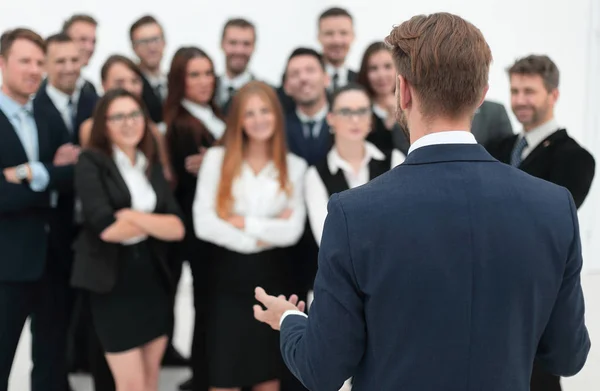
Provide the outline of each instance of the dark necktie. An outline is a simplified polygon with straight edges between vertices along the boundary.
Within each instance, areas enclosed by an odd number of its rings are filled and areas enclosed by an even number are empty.
[[[316,124],[316,121],[312,120],[311,120],[304,122],[305,129],[305,138],[309,140],[313,140],[315,138],[314,135],[313,130]]]
[[[66,125],[72,133],[76,132],[77,131],[76,126],[76,121],[77,111],[73,102],[72,97],[69,97],[67,108],[68,108],[69,116],[71,123]]]
[[[511,166],[517,167],[521,164],[522,160],[522,154],[524,150],[528,145],[527,141],[525,137],[520,137],[513,149],[511,154],[510,161]]]
[[[336,71],[336,73],[334,73],[332,80],[333,81],[333,85],[332,92],[334,92],[338,89],[339,83],[339,75]]]
[[[236,92],[235,88],[231,86],[230,85],[227,89],[228,93],[228,97],[227,101],[230,102],[233,98]]]
[[[161,83],[159,83],[155,85],[153,89],[155,94],[160,100],[162,103],[164,100],[163,91],[163,87]]]

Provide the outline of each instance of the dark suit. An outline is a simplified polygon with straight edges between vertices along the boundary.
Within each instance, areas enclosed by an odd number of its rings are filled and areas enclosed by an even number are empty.
[[[493,159],[479,144],[427,145],[411,152],[404,163],[363,186],[333,196],[330,201],[319,256],[319,269],[315,284],[315,298],[308,317],[288,315],[281,324],[281,349],[286,363],[310,390],[336,390],[353,375],[353,391],[369,390],[528,391],[534,356],[550,372],[562,375],[574,375],[584,366],[591,344],[584,323],[584,303],[579,276],[582,265],[580,237],[575,204],[565,189],[533,177]]]
[[[595,158],[568,135],[566,129],[560,129],[541,142],[519,165],[520,169],[532,175],[564,187],[570,191],[578,209],[582,205],[590,189],[595,173]],[[513,135],[491,144],[487,149],[495,158],[505,163],[509,163],[511,154],[519,135]]]
[[[570,192],[578,209],[582,205],[590,189],[595,173],[595,159],[574,140],[568,135],[565,129],[560,129],[541,142],[520,164],[519,168],[529,174],[567,188]],[[561,391],[560,377],[547,373],[535,362],[531,382],[531,391]],[[493,156],[502,162],[509,163],[513,148],[518,138],[518,134],[496,141],[487,148]]]
[[[142,95],[142,99],[144,102],[149,113],[149,115],[153,122],[157,124],[163,122],[163,103],[161,97],[157,94],[155,90],[145,76],[142,77],[143,86]]]
[[[56,167],[52,163],[57,149],[67,141],[62,133],[50,131],[44,116],[34,110],[34,116],[37,127],[39,160],[49,173],[49,182],[45,191],[33,192],[27,184],[10,184],[0,173],[0,247],[3,253],[0,259],[0,347],[0,390],[6,390],[14,354],[26,319],[31,315],[33,369],[32,374],[32,390],[65,390],[66,364],[65,351],[67,322],[66,313],[66,298],[68,283],[58,249],[51,245],[49,238],[56,211],[51,206],[51,191],[62,193],[72,193],[73,166]],[[13,126],[5,114],[0,112],[0,170],[26,163],[28,159],[23,146]]]
[[[507,112],[505,108],[502,104],[485,100],[477,110],[472,122],[471,130],[478,143],[486,147],[492,142],[513,135],[512,125]]]
[[[310,139],[304,136],[304,132],[303,125],[295,111],[287,113],[286,120],[286,135],[288,147],[291,152],[306,160],[309,165],[315,164],[323,159],[331,148],[333,144],[333,138],[327,122],[324,118],[318,137],[314,140]]]

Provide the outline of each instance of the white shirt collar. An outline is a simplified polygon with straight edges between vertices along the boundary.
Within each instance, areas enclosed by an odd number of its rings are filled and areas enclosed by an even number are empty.
[[[372,109],[374,114],[375,114],[380,118],[384,120],[387,119],[388,115],[389,115],[387,110],[383,109],[381,106],[377,104],[373,104]]]
[[[326,66],[326,70],[330,78],[330,89],[333,85],[333,77],[337,72],[338,78],[338,87],[345,86],[348,82],[348,69],[345,64],[337,68],[327,62]]]
[[[339,169],[349,172],[353,172],[354,170],[350,164],[340,156],[335,146],[328,152],[327,159],[328,167],[331,174],[336,174]],[[379,150],[375,145],[369,142],[365,141],[365,155],[363,160],[361,163],[361,168],[367,165],[372,159],[381,161],[385,159],[384,153]]]
[[[225,90],[232,86],[236,91],[238,90],[253,79],[253,77],[250,72],[247,70],[242,73],[238,75],[233,78],[229,78],[226,73],[220,78],[221,84]]]
[[[467,131],[443,131],[428,134],[420,138],[413,143],[409,149],[408,154],[419,148],[427,146],[443,144],[478,144],[472,133]]]
[[[76,86],[74,93],[70,96],[47,82],[46,87],[46,92],[54,105],[60,110],[67,109],[69,100],[70,98],[74,107],[78,106],[77,105],[81,89]]]
[[[311,121],[316,121],[314,122],[319,123],[323,121],[326,117],[329,111],[329,105],[325,104],[321,110],[320,110],[311,117],[310,117],[304,113],[298,108],[296,108],[296,113],[301,122],[303,123]]]
[[[76,82],[76,90],[80,91],[84,86],[86,83],[86,79],[82,76],[84,75],[80,75]]]
[[[549,136],[558,130],[560,127],[557,121],[553,117],[552,119],[541,125],[529,131],[521,133],[520,137],[525,137],[527,141],[528,149],[532,150],[533,149]]]
[[[155,86],[160,85],[166,87],[167,85],[167,77],[165,74],[161,73],[158,75],[152,75],[147,73],[143,73],[144,76],[148,82],[152,87],[157,87]]]
[[[143,173],[147,167],[147,159],[143,153],[139,149],[136,153],[136,157],[135,162],[136,163],[132,164],[129,158],[120,148],[113,144],[113,158],[117,166],[121,169],[133,169],[138,170]]]
[[[211,108],[207,106],[200,105],[187,99],[182,99],[181,104],[190,114],[203,123],[213,136],[217,140],[221,138],[225,131],[226,124],[220,119],[216,116]]]

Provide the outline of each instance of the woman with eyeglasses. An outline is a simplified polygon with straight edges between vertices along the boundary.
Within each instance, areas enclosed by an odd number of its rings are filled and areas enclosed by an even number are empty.
[[[148,120],[140,98],[122,89],[115,89],[107,92],[99,101],[94,116],[88,146],[81,154],[75,169],[75,188],[80,198],[83,216],[83,228],[75,244],[75,258],[72,274],[72,285],[89,292],[89,304],[94,328],[115,381],[117,391],[143,390],[157,391],[161,360],[167,343],[167,337],[172,321],[171,284],[167,263],[167,242],[179,241],[184,237],[185,229],[180,216],[180,211],[159,164]]]
[[[334,146],[328,153],[326,158],[308,169],[305,179],[305,195],[308,212],[309,222],[316,241],[320,245],[323,228],[327,212],[328,200],[332,194],[362,185],[382,174],[404,161],[405,156],[395,148],[390,151],[383,151],[370,142],[365,141],[371,130],[372,118],[371,100],[365,88],[358,84],[352,83],[338,89],[333,95],[327,120],[334,137]]]

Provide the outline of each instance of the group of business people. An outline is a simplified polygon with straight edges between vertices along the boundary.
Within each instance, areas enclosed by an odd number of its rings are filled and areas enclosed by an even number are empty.
[[[226,74],[218,78],[209,54],[194,46],[177,49],[167,75],[157,74],[165,44],[163,28],[155,18],[146,15],[133,23],[129,34],[140,64],[120,55],[109,56],[101,70],[103,97],[80,74],[94,51],[96,20],[80,14],[66,21],[63,32],[44,39],[27,28],[4,32],[0,45],[3,86],[0,95],[0,130],[4,135],[0,152],[1,188],[0,238],[8,255],[0,264],[0,315],[6,320],[0,333],[0,389],[6,389],[14,354],[25,319],[31,315],[33,342],[32,390],[67,390],[67,354],[76,347],[77,322],[85,324],[97,346],[92,370],[97,390],[157,390],[160,367],[172,336],[174,300],[182,263],[188,261],[193,275],[195,321],[191,361],[193,380],[183,388],[224,390],[237,389],[274,390],[321,389],[296,368],[286,369],[279,351],[279,334],[253,319],[254,287],[261,286],[270,293],[307,299],[317,273],[317,253],[322,241],[330,244],[319,257],[346,257],[345,251],[358,251],[362,256],[414,257],[414,243],[421,243],[432,251],[439,247],[413,237],[402,250],[381,244],[399,231],[390,225],[388,232],[367,224],[360,250],[331,246],[348,227],[324,234],[325,221],[347,213],[328,204],[328,198],[376,179],[400,164],[431,167],[426,161],[409,163],[418,145],[411,124],[396,106],[403,95],[397,74],[406,71],[389,45],[379,41],[367,47],[358,73],[350,72],[344,61],[353,36],[352,18],[346,10],[335,8],[325,11],[318,20],[324,53],[300,47],[290,53],[280,89],[252,78],[247,67],[256,37],[254,25],[240,18],[226,22],[221,40],[227,63]],[[524,131],[515,136],[503,105],[485,101],[473,107],[472,139],[461,134],[461,143],[479,142],[497,159],[567,188],[578,208],[587,195],[595,170],[594,159],[554,121],[553,109],[558,97],[558,69],[547,56],[529,56],[518,61],[509,69],[512,108]],[[387,188],[369,194],[371,209],[356,208],[354,219],[367,221],[389,213],[377,199],[395,193]],[[534,364],[531,388],[540,391],[561,389],[557,373]],[[419,212],[403,214],[387,222],[421,224]],[[339,297],[335,282],[314,295]],[[420,187],[408,182],[397,187],[415,197]],[[412,201],[402,204],[404,213],[413,210]],[[375,294],[362,286],[360,297]],[[340,285],[340,299],[351,299]],[[396,334],[383,330],[382,339]]]

